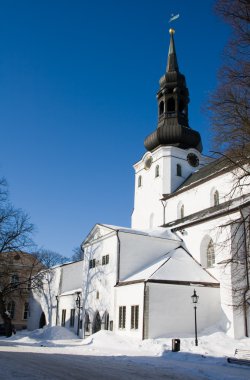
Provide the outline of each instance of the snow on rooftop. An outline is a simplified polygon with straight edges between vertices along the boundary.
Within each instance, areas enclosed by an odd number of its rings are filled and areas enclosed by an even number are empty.
[[[161,227],[151,230],[153,229],[145,229],[141,230],[124,227],[111,225],[105,224],[101,225],[103,226],[114,230],[126,233],[131,233],[139,235],[149,236],[154,237],[168,239],[172,240],[181,241],[181,239],[174,233],[169,229]]]
[[[75,289],[61,293],[60,296],[72,295],[73,294],[80,293],[82,292],[82,288],[78,288],[76,289]]]
[[[180,247],[167,253],[158,260],[142,270],[123,280],[126,281],[149,280],[149,279],[158,280],[181,281],[201,282],[218,283],[218,281],[216,280],[195,261],[192,256],[187,253],[182,247]]]

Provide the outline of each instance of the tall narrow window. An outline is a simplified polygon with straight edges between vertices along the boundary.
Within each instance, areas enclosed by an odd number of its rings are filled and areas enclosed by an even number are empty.
[[[120,306],[119,309],[119,328],[121,329],[125,329],[126,323],[126,306]]]
[[[29,309],[29,304],[30,303],[26,302],[24,304],[23,319],[26,320],[28,319]]]
[[[215,262],[215,258],[214,245],[212,239],[211,239],[208,245],[207,250],[207,267],[209,268],[214,266]]]
[[[65,327],[63,326],[65,326],[66,316],[66,309],[63,309],[62,312],[61,326]]]
[[[85,328],[85,332],[89,332],[90,330],[90,320],[88,312],[85,312],[85,319],[84,324]]]
[[[214,206],[218,206],[219,204],[219,193],[217,190],[214,192],[213,199]]]
[[[159,116],[163,114],[164,112],[164,103],[162,100],[159,105]]]
[[[109,255],[106,255],[102,256],[102,265],[107,265],[109,262]]]
[[[182,175],[182,168],[180,164],[177,164],[176,168],[176,172],[177,176],[181,177]]]
[[[182,205],[180,209],[180,218],[183,219],[184,217],[184,205]]]
[[[75,321],[75,309],[71,309],[70,314],[70,327],[74,327]]]
[[[141,187],[142,185],[142,178],[141,174],[138,178],[138,187]]]
[[[175,102],[174,97],[173,99],[172,97],[168,99],[167,104],[167,112],[174,112],[175,110]]]
[[[7,312],[9,313],[11,319],[14,319],[15,315],[15,302],[13,301],[9,301],[11,302],[8,302],[7,308]]]
[[[131,329],[138,329],[139,321],[139,305],[135,305],[131,306]]]
[[[89,269],[91,269],[95,267],[96,265],[96,260],[95,259],[91,259],[90,261],[89,259]]]
[[[156,165],[155,170],[155,177],[159,177],[159,165]]]
[[[13,287],[17,287],[19,284],[19,276],[17,274],[13,274],[11,278],[11,284]]]

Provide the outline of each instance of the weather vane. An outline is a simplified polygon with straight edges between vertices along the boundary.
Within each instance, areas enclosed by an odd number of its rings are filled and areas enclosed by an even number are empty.
[[[174,21],[180,17],[180,15],[179,14],[173,15],[175,14],[171,14],[171,18],[169,19],[169,23],[173,22]]]

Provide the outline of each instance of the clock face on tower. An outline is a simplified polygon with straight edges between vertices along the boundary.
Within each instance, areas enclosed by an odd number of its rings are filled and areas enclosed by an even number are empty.
[[[190,166],[194,167],[197,167],[199,164],[199,159],[197,155],[193,153],[189,153],[187,156],[187,160],[190,165]]]
[[[152,164],[153,159],[152,156],[148,156],[145,160],[144,162],[144,166],[145,170],[151,169],[150,168]]]

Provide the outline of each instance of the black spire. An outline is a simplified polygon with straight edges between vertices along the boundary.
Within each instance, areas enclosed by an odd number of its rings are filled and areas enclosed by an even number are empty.
[[[168,54],[168,60],[167,65],[166,72],[176,71],[177,73],[179,70],[178,65],[176,52],[175,50],[174,37],[173,39],[174,30],[172,29],[170,29],[170,42]]]
[[[166,71],[166,72],[160,80],[160,88],[157,94],[158,106],[158,125],[155,131],[145,139],[144,144],[147,150],[151,151],[161,145],[165,145],[176,146],[185,149],[193,147],[202,152],[202,147],[200,135],[197,131],[192,130],[189,126],[188,119],[188,114],[189,92],[186,86],[185,76],[179,72],[177,58],[174,41],[174,30],[170,28],[170,41]]]

